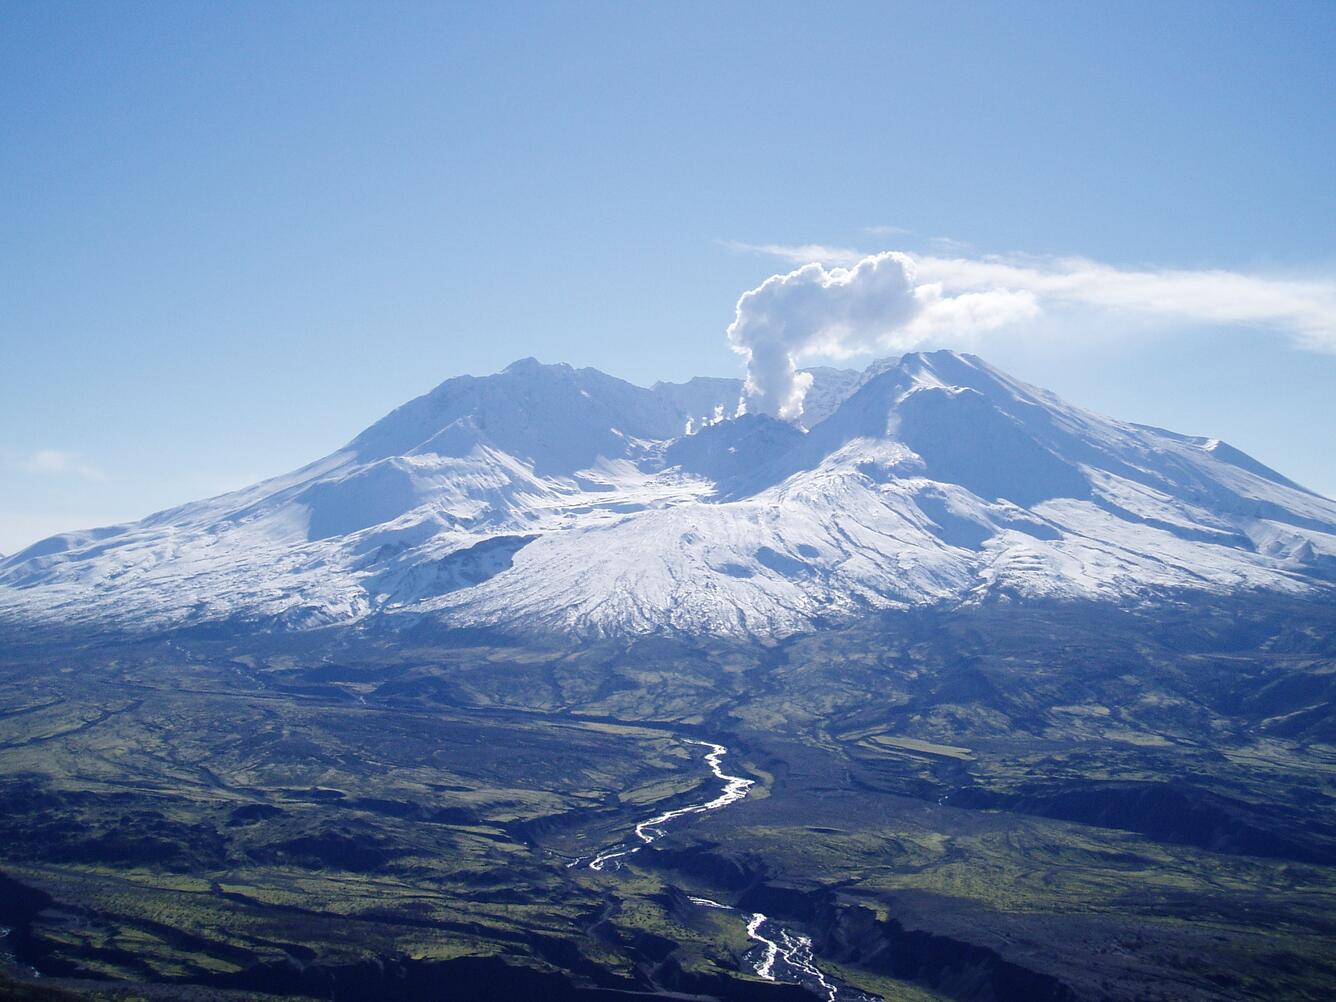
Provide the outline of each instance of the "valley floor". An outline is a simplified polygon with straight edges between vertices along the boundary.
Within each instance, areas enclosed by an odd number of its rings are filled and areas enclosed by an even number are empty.
[[[0,946],[8,959],[0,997],[621,998],[650,994],[737,999],[813,999],[812,987],[764,979],[749,921],[757,912],[810,941],[813,962],[851,1001],[860,993],[900,1000],[1331,998],[1336,983],[1336,613],[1275,600],[1131,612],[1062,605],[903,614],[768,646],[661,640],[549,648],[472,636],[301,635],[284,641],[182,637],[151,642],[27,637],[0,647]],[[701,740],[727,745],[727,771],[754,780],[744,800],[680,818],[620,867],[589,868],[591,857],[631,837],[635,823],[718,796],[721,782],[702,760]]]

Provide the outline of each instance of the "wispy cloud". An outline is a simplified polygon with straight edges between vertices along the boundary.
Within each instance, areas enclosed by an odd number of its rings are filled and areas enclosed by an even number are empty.
[[[973,251],[973,246],[970,242],[946,236],[935,236],[928,239],[927,243],[938,254],[965,254]]]
[[[105,474],[97,468],[85,462],[80,453],[54,449],[40,449],[23,458],[19,464],[20,468],[31,474],[62,477],[75,477],[91,481],[100,481],[105,479]]]
[[[1123,268],[1082,257],[970,256],[959,252],[905,255],[913,264],[917,282],[937,286],[942,295],[959,298],[965,294],[990,294],[1003,290],[1031,295],[1037,313],[1049,307],[1090,311],[1173,326],[1241,326],[1274,332],[1307,350],[1336,354],[1336,275],[1300,278],[1217,269]],[[733,241],[726,244],[734,250],[766,255],[792,264],[819,263],[826,267],[851,267],[870,255],[857,249],[824,245],[753,244]],[[945,322],[932,328],[932,335],[949,339],[951,331]],[[1008,331],[1023,336],[1025,325],[1010,325]]]
[[[771,243],[755,243],[733,240],[721,240],[719,245],[738,253],[747,253],[770,257],[796,264],[819,263],[828,266],[846,266],[855,264],[864,257],[868,256],[868,252],[837,246],[818,244],[806,244],[794,245]]]
[[[1082,258],[1019,260],[1013,258],[914,257],[921,279],[940,283],[946,292],[978,291],[1000,287],[1029,290],[1043,304],[1058,304],[1147,317],[1191,325],[1239,325],[1282,333],[1307,350],[1336,353],[1336,278],[1296,279],[1218,270],[1125,269]]]
[[[864,227],[864,232],[870,235],[877,236],[897,236],[910,235],[914,232],[910,229],[893,225],[873,225]]]

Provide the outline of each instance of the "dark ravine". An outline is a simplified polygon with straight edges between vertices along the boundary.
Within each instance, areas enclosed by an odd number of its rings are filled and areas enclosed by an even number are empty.
[[[881,920],[868,908],[858,905],[837,903],[832,896],[822,895],[810,925],[816,930],[815,945],[823,956],[907,981],[919,982],[953,998],[975,1002],[1076,1002],[1077,994],[1055,977],[1007,961],[992,949],[930,932],[908,929],[895,919]]]
[[[933,932],[910,929],[895,919],[881,920],[867,906],[844,900],[831,890],[805,890],[767,882],[764,864],[705,847],[682,850],[662,850],[648,854],[645,862],[690,874],[694,878],[717,882],[732,891],[738,911],[763,914],[809,933],[814,957],[915,983],[962,1002],[1076,1002],[1078,995],[1059,979],[1008,960],[991,948]]]
[[[880,920],[869,907],[841,901],[830,891],[806,892],[759,884],[741,897],[742,907],[759,909],[800,924],[812,933],[813,950],[819,957],[918,984],[963,1002],[1075,1002],[1077,995],[1057,978],[1010,962],[990,948],[935,933],[909,929],[895,919]]]
[[[34,971],[33,960],[41,951],[32,934],[31,923],[39,913],[53,904],[53,899],[45,892],[27,886],[0,873],[0,926],[5,930],[3,938],[0,942],[0,960],[11,961],[17,969],[14,973],[26,976]]]

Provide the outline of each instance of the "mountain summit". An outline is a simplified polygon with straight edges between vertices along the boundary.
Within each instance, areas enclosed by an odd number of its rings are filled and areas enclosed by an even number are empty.
[[[603,635],[671,631],[716,635],[780,635],[890,607],[1029,599],[1137,601],[1255,589],[1291,593],[1330,589],[1336,578],[1336,506],[1218,440],[1190,437],[1097,416],[1005,375],[974,356],[941,351],[879,362],[863,373],[814,369],[807,429],[762,416],[733,417],[741,388],[738,380],[706,379],[642,388],[594,370],[522,360],[493,376],[453,378],[384,417],[337,452],[289,475],[126,525],[54,536],[0,561],[0,621],[156,631],[232,620],[286,630],[354,622],[417,623]]]

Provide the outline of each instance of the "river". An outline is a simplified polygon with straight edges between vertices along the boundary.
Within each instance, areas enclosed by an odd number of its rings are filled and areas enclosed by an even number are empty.
[[[701,907],[746,914],[746,934],[756,945],[745,955],[756,974],[764,980],[800,984],[831,1002],[876,1002],[877,997],[831,980],[816,966],[810,938],[759,912],[743,913],[731,906],[707,898],[689,897],[692,903]],[[718,810],[745,799],[756,781],[744,777],[731,775],[722,769],[727,747],[713,742],[689,740],[690,744],[710,749],[703,758],[714,777],[724,783],[720,793],[709,801],[664,812],[636,824],[632,832],[639,842],[624,841],[602,850],[589,860],[588,868],[601,872],[607,868],[620,869],[626,859],[665,835],[665,826],[679,818]],[[584,859],[577,859],[568,866],[578,866]]]
[[[591,869],[601,871],[610,861],[616,869],[621,867],[620,860],[651,844],[666,833],[663,826],[680,817],[716,810],[745,799],[755,780],[724,773],[721,763],[728,750],[725,746],[711,742],[689,740],[689,744],[710,748],[704,759],[715,777],[724,782],[724,787],[718,796],[708,802],[668,811],[639,823],[634,827],[634,835],[640,839],[640,844],[619,843],[597,854],[588,864]]]

